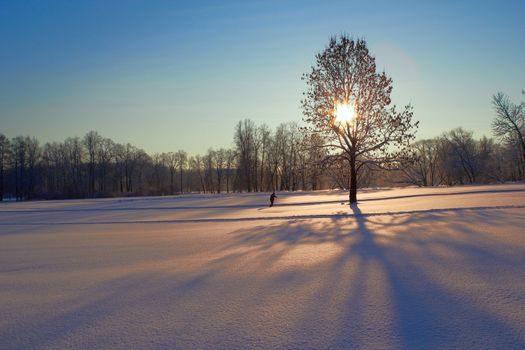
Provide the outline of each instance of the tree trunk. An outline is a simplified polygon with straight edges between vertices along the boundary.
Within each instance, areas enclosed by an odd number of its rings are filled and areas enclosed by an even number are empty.
[[[350,161],[350,183],[349,196],[349,200],[350,204],[357,203],[357,173],[355,161],[355,158],[352,157]]]

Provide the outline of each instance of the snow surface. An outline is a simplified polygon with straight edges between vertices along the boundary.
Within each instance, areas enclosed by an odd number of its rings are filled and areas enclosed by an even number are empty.
[[[163,349],[310,348],[525,349],[525,184],[446,188],[371,190],[359,192],[359,205],[349,208],[345,192],[277,193],[276,207],[268,208],[268,194],[207,195],[8,203],[0,203],[0,349],[65,349],[69,348],[116,349],[144,348]]]

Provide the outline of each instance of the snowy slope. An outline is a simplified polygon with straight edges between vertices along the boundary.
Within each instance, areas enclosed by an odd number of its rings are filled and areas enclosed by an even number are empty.
[[[277,193],[276,207],[268,208],[268,194],[203,195],[14,203],[0,203],[0,349],[108,348],[113,349],[146,348],[211,348],[415,348],[436,349],[451,348],[524,349],[525,343],[525,184],[448,188],[371,190],[359,192],[359,204],[349,209],[345,192]]]

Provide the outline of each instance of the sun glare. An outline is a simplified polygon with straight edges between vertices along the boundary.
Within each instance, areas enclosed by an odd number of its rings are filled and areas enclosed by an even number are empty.
[[[354,118],[355,114],[355,113],[354,109],[352,105],[347,103],[337,103],[335,109],[335,116],[338,121],[342,123],[348,123]]]

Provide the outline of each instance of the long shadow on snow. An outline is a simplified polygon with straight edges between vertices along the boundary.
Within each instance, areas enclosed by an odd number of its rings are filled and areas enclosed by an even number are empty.
[[[523,247],[515,247],[504,244],[485,244],[491,236],[469,227],[468,223],[488,221],[493,225],[508,225],[510,220],[518,228],[524,221],[523,217],[491,215],[481,212],[470,211],[465,222],[464,211],[457,211],[448,216],[443,216],[443,211],[422,212],[402,218],[395,223],[374,222],[356,206],[352,206],[353,216],[357,227],[347,232],[341,232],[340,228],[344,221],[343,217],[335,217],[321,229],[304,222],[260,226],[254,230],[241,230],[235,233],[237,243],[224,248],[247,247],[246,255],[257,253],[258,260],[265,254],[268,267],[297,247],[328,243],[336,243],[344,248],[339,257],[331,261],[327,275],[321,277],[325,288],[317,293],[319,299],[303,306],[304,319],[298,330],[299,335],[317,331],[311,328],[311,321],[319,318],[341,294],[337,290],[344,280],[348,289],[342,292],[346,301],[331,309],[334,314],[342,307],[340,322],[331,324],[339,329],[338,334],[327,338],[324,347],[344,348],[358,346],[381,347],[382,336],[396,339],[398,347],[408,348],[479,347],[488,348],[522,348],[525,344],[522,323],[506,319],[481,302],[487,296],[503,294],[496,283],[483,275],[488,271],[492,277],[500,271],[516,269],[523,257]],[[377,300],[393,307],[391,322],[376,324],[367,320],[370,316],[382,311],[379,305],[364,301],[375,290],[367,284],[383,275],[385,300]],[[420,222],[427,231],[434,221],[450,220],[451,215],[455,233],[421,233],[423,237],[414,237],[417,233],[402,230],[404,225]],[[278,289],[295,273],[288,271],[269,284],[268,293],[279,295]],[[378,243],[382,238],[382,231],[392,229],[392,225],[401,229],[391,245]],[[500,305],[522,308],[524,300],[517,298],[515,291],[505,300],[494,300]],[[353,263],[358,272],[356,276],[344,277]],[[375,265],[380,272],[375,275],[367,275],[368,267]],[[229,264],[240,259],[237,253],[222,261]],[[295,269],[300,281],[305,274],[303,269]],[[285,344],[290,347],[305,346],[304,342]],[[466,281],[466,285],[454,286],[455,280]],[[489,269],[479,271],[474,268],[479,265]],[[484,289],[478,291],[479,285],[485,285]],[[468,285],[468,281],[474,281],[475,285]],[[448,256],[460,256],[450,260]]]
[[[100,322],[105,320],[107,316],[116,313],[125,305],[121,296],[135,287],[152,279],[151,275],[128,275],[111,281],[111,288],[96,289],[93,294],[85,293],[82,298],[74,297],[62,301],[59,308],[53,307],[36,314],[29,327],[27,323],[14,324],[7,324],[4,328],[0,328],[0,337],[2,348],[13,349],[57,348],[57,342],[67,339],[79,331],[86,330]],[[83,348],[101,348],[112,345],[111,337],[90,336],[89,338],[77,335],[75,343],[71,344],[71,340],[68,340],[70,347]]]
[[[144,207],[114,207],[92,208],[66,208],[46,209],[36,208],[14,209],[0,210],[0,214],[5,213],[42,213],[65,212],[83,212],[128,211],[166,211],[189,210],[222,209],[233,209],[266,208],[267,202],[262,203],[250,204],[199,206],[166,206]],[[485,190],[461,192],[433,193],[417,194],[398,196],[394,196],[374,198],[365,198],[359,200],[362,202],[390,200],[423,197],[445,196],[466,195],[486,194],[497,193],[516,193],[525,192],[525,189],[504,189],[500,190]],[[278,203],[279,207],[289,207],[345,203],[345,199],[324,201],[287,203]],[[267,197],[267,194],[251,194],[253,197],[254,195]],[[298,194],[294,193],[289,195],[295,196]],[[139,201],[144,199],[133,199]],[[363,191],[365,194],[370,192]],[[121,202],[121,199],[116,202]],[[111,204],[107,201],[106,203]],[[178,201],[178,199],[173,200]]]
[[[195,330],[219,347],[226,345],[224,331],[245,326],[234,322],[255,311],[248,308],[256,304],[279,303],[281,294],[298,292],[301,302],[296,302],[297,323],[276,325],[262,318],[258,322],[263,326],[289,328],[296,335],[280,346],[284,348],[312,347],[333,348],[365,347],[378,348],[388,339],[401,348],[521,348],[525,345],[522,323],[507,319],[491,311],[491,305],[484,303],[486,295],[499,295],[497,282],[486,280],[484,268],[496,267],[489,275],[494,276],[497,271],[513,271],[522,264],[523,247],[490,241],[492,237],[469,224],[477,222],[488,222],[492,227],[521,226],[525,217],[493,211],[479,211],[473,210],[420,212],[392,218],[363,214],[357,206],[352,206],[352,216],[334,216],[324,222],[315,221],[277,222],[232,232],[232,243],[217,248],[222,257],[211,259],[205,268],[171,282],[163,276],[148,274],[133,274],[119,278],[98,292],[88,301],[71,300],[62,311],[39,318],[42,322],[28,332],[26,325],[10,325],[0,331],[0,338],[6,346],[30,347],[37,344],[50,346],[80,329],[86,329],[132,303],[138,305],[154,301],[157,305],[167,305],[203,292],[203,303],[195,307],[195,312],[204,311],[219,318],[224,323],[211,330]],[[323,250],[326,242],[340,248],[338,255],[313,266],[296,266],[254,279],[245,270],[251,263],[258,272],[270,269],[295,249],[305,247]],[[230,291],[237,294],[227,296],[248,307],[234,310],[219,307],[220,302],[229,305],[220,292],[218,297],[208,294],[210,285],[225,289],[228,283],[236,283],[240,288]],[[514,300],[512,294],[509,300],[495,300],[519,311],[525,300]],[[433,230],[433,225],[444,221],[453,228],[453,233]],[[313,297],[301,297],[302,292],[310,290],[313,282],[318,282]],[[475,286],[453,284],[456,280],[479,281]],[[173,339],[165,338],[166,344],[176,345],[177,329],[173,329]],[[149,286],[136,295],[129,291],[142,284]],[[229,272],[232,266],[244,274],[237,277]],[[252,299],[251,290],[261,290],[255,303]],[[467,269],[480,265],[483,271]],[[62,329],[56,329],[56,325],[68,325]],[[397,230],[394,236],[387,235],[393,230]],[[87,343],[93,347],[101,344]]]
[[[374,201],[387,200],[398,199],[413,198],[424,197],[445,196],[466,195],[470,195],[498,193],[516,193],[525,192],[525,189],[503,189],[499,190],[483,190],[473,191],[457,192],[437,193],[433,193],[417,194],[397,196],[383,197],[376,198],[360,199],[360,202]]]
[[[357,218],[356,213],[339,212],[334,214],[293,215],[277,216],[244,217],[230,218],[189,219],[144,220],[114,220],[66,221],[60,221],[52,222],[40,221],[14,222],[4,221],[0,222],[0,226],[31,226],[54,225],[110,225],[133,224],[169,224],[192,223],[223,223],[238,222],[261,221],[290,220],[330,219]],[[413,210],[363,213],[359,212],[359,217],[370,217],[393,216],[407,215],[434,214],[452,212],[459,213],[475,211],[485,211],[511,209],[524,209],[525,205],[502,205],[498,206],[455,207],[445,208]]]

